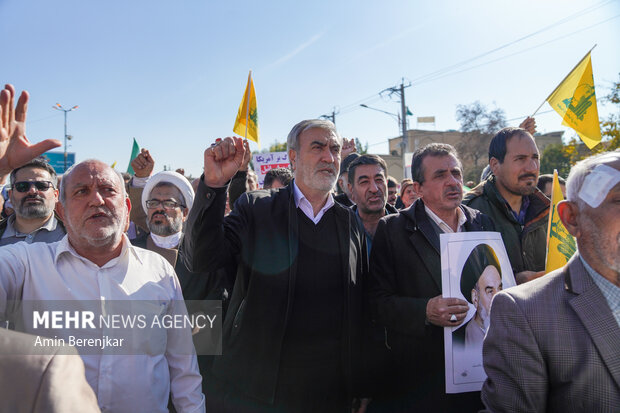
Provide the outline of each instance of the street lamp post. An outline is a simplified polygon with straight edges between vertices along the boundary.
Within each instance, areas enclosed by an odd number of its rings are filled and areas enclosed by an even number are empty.
[[[56,103],[56,104],[53,108],[64,112],[64,168],[63,172],[66,172],[67,168],[67,142],[68,138],[67,131],[67,113],[74,110],[78,108],[78,104],[68,109],[63,108],[59,103]]]

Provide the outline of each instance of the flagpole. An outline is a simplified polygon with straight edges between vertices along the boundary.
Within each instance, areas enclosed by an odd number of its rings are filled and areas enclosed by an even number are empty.
[[[557,90],[571,74],[588,56],[591,52],[597,45],[596,43],[586,54],[568,73],[558,85],[539,106],[530,117],[534,117],[535,115],[549,98],[554,94]]]
[[[245,127],[246,125],[245,132],[245,139],[247,142],[247,135],[249,119],[249,108],[250,104],[251,88],[250,89],[251,83],[251,75],[252,71],[250,69],[248,77],[248,81],[246,89],[247,94],[246,95],[246,106]]]

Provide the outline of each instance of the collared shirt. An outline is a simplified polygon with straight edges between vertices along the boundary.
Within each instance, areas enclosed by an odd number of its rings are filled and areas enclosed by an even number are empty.
[[[368,256],[370,256],[370,254],[372,246],[372,242],[373,236],[368,232],[364,226],[363,221],[360,215],[359,216],[359,211],[356,207],[355,211],[357,220],[361,227],[364,231],[366,238],[367,244],[367,248]]]
[[[354,206],[356,215],[357,220],[361,227],[364,231],[366,238],[367,244],[367,248],[368,256],[370,256],[371,249],[372,247],[373,235],[369,232],[368,232],[364,226],[363,221],[360,215],[359,214],[359,210],[358,208]],[[386,216],[390,214],[390,213],[386,208],[383,215]]]
[[[183,299],[179,282],[172,267],[158,254],[131,245],[124,234],[121,254],[100,267],[84,257],[80,256],[70,244],[67,236],[57,243],[19,243],[0,248],[0,314],[4,313],[6,304],[9,300],[91,300],[95,301],[116,300],[156,300],[164,305],[171,305]],[[82,355],[86,371],[86,379],[95,392],[101,411],[139,412],[167,412],[168,397],[171,392],[178,412],[205,412],[205,404],[196,357],[168,353],[160,354],[120,355],[116,354]],[[168,349],[171,341],[191,343],[191,332],[181,329],[169,329],[166,345]],[[36,329],[27,332],[36,335]]]
[[[530,200],[528,196],[523,196],[520,210],[518,213],[514,211],[508,202],[498,192],[499,196],[504,202],[506,206],[511,212],[517,221],[521,226],[525,226],[525,219],[528,208],[530,204]]]
[[[297,185],[295,181],[293,181],[294,198],[296,207],[300,208],[303,213],[311,220],[312,220],[315,225],[319,223],[325,212],[335,204],[335,202],[331,193],[328,194],[327,200],[325,204],[315,217],[314,213],[313,208],[310,202],[301,191]]]
[[[586,270],[600,290],[605,298],[620,328],[620,288],[608,280],[597,272],[585,261],[580,254],[580,258]]]
[[[429,208],[425,205],[424,205],[426,213],[439,228],[445,233],[454,233],[455,231]],[[461,208],[457,207],[458,223],[457,232],[463,232],[462,226],[466,223],[467,219],[464,213]]]
[[[65,236],[65,231],[53,214],[51,216],[41,227],[29,233],[20,233],[15,227],[15,214],[12,214],[7,220],[7,225],[5,230],[0,237],[0,246],[12,244],[22,241],[27,243],[40,242],[50,243],[58,241]]]

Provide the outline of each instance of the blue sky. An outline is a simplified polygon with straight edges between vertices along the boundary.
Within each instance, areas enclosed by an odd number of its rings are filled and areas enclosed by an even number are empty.
[[[394,113],[400,109],[398,101],[379,96],[381,90],[399,84],[402,78],[414,85],[406,89],[406,102],[415,117],[409,120],[410,129],[416,127],[415,116],[436,116],[436,130],[457,129],[456,105],[477,101],[504,109],[512,125],[533,112],[562,79],[594,44],[593,68],[598,97],[605,95],[620,71],[620,0],[568,1],[404,1],[252,1],[220,2],[203,0],[179,1],[109,0],[105,2],[84,1],[0,0],[0,35],[4,38],[0,81],[13,83],[18,90],[27,89],[31,95],[27,128],[30,141],[63,137],[63,114],[51,108],[57,101],[67,108],[79,104],[79,109],[69,114],[70,151],[76,151],[77,161],[92,157],[127,168],[133,136],[156,157],[156,170],[182,167],[195,176],[202,172],[202,150],[216,138],[230,135],[249,69],[253,70],[263,148],[276,141],[283,143],[290,128],[300,120],[327,114],[336,106],[336,123],[342,135],[368,142],[373,153],[387,153],[387,138],[399,135],[398,123],[389,116],[359,107],[359,102]],[[556,113],[542,113],[536,118],[541,132],[564,130]],[[460,63],[527,36],[532,36],[465,64]],[[455,68],[439,77],[427,75],[454,64]],[[599,117],[605,117],[614,108],[599,105]],[[540,112],[550,110],[546,103]]]

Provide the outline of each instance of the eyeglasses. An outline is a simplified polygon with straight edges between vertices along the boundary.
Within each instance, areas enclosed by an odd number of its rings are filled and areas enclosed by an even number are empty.
[[[147,208],[152,209],[156,208],[161,204],[166,209],[174,209],[178,207],[179,206],[184,208],[185,206],[173,200],[164,200],[150,199],[152,200],[147,200],[146,203]]]
[[[23,193],[28,192],[33,185],[37,191],[47,191],[50,187],[54,187],[53,183],[49,181],[20,181],[13,184],[13,188],[18,192]]]

